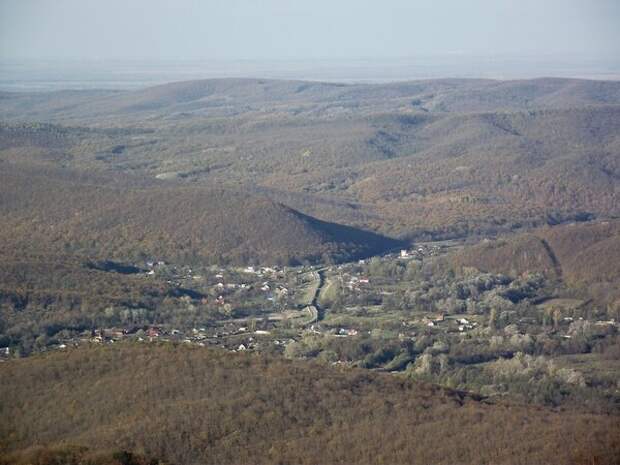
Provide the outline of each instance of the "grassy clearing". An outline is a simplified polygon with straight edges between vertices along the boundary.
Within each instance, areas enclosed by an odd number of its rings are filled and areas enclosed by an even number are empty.
[[[341,292],[339,284],[335,278],[331,277],[327,277],[325,285],[321,289],[318,298],[319,305],[323,307],[328,307],[334,303],[338,298]]]
[[[320,279],[312,272],[308,272],[303,275],[303,279],[306,283],[301,287],[299,288],[298,295],[295,303],[299,306],[307,306],[312,304],[312,302],[320,284]]]
[[[608,357],[604,359],[599,354],[591,353],[585,354],[575,354],[560,356],[554,359],[558,366],[577,370],[584,375],[586,379],[595,383],[616,384],[620,390],[620,359]]]

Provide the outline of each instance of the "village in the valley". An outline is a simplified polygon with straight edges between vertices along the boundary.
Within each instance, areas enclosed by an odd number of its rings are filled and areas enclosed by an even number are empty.
[[[487,362],[484,357],[470,360],[462,352],[487,347],[494,353],[487,358],[542,352],[543,347],[566,347],[588,338],[600,338],[617,333],[618,322],[599,317],[580,299],[563,296],[562,291],[539,274],[528,274],[515,279],[472,269],[460,276],[437,272],[436,261],[460,245],[454,241],[421,244],[389,254],[344,264],[290,267],[262,266],[201,268],[168,264],[162,261],[150,260],[133,266],[148,279],[164,280],[177,291],[167,311],[155,312],[148,324],[143,323],[146,309],[110,308],[102,310],[116,323],[70,334],[42,350],[66,350],[86,344],[149,343],[171,343],[215,347],[234,352],[252,351],[298,358],[319,358],[332,364],[343,364],[398,372],[409,368],[439,374],[450,356],[459,363]]]

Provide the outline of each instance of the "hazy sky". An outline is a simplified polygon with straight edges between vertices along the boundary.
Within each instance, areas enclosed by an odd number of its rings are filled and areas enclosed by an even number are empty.
[[[385,58],[440,54],[521,55],[576,54],[620,56],[620,0],[261,0],[0,0],[0,59],[40,58],[115,59],[256,59]]]

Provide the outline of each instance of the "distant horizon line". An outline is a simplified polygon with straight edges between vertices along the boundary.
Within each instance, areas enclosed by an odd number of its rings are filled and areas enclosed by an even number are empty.
[[[244,62],[253,63],[270,62],[293,63],[298,62],[302,63],[320,61],[345,63],[349,62],[370,61],[382,62],[387,61],[405,61],[430,58],[443,59],[473,58],[480,59],[507,59],[546,60],[555,58],[560,60],[575,59],[590,61],[610,61],[620,64],[620,56],[608,53],[595,54],[579,52],[516,53],[490,53],[455,51],[454,52],[432,53],[421,53],[413,55],[391,56],[359,56],[337,57],[324,56],[310,57],[236,57],[232,58],[226,57],[114,57],[110,56],[104,57],[64,57],[44,56],[36,57],[0,56],[0,62],[47,62],[70,63],[77,62],[84,63],[125,62],[130,63],[134,62],[143,63],[172,62],[220,62],[229,63]]]
[[[501,82],[557,79],[608,82],[620,82],[620,73],[614,76],[596,77],[568,77],[546,76],[519,78],[462,77],[393,79],[339,80],[303,78],[270,78],[250,76],[246,77],[228,77],[185,79],[165,81],[137,82],[126,81],[115,85],[106,85],[99,81],[97,83],[85,81],[44,81],[39,85],[32,81],[20,84],[16,83],[12,85],[0,80],[0,92],[9,93],[37,93],[71,91],[87,91],[131,92],[158,86],[198,81],[242,79],[251,80],[305,82],[332,84],[339,84],[351,86],[358,85],[373,85],[402,84],[419,81],[464,80],[494,81]],[[73,83],[78,85],[70,85]]]
[[[412,81],[446,79],[482,79],[502,81],[551,78],[605,81],[620,81],[620,57],[613,61],[590,56],[582,60],[556,55],[554,59],[544,59],[540,56],[531,57],[475,55],[421,55],[416,58],[351,58],[347,60],[327,59],[264,60],[210,59],[188,59],[184,58],[168,59],[116,60],[92,58],[88,60],[62,59],[0,59],[0,91],[33,92],[60,90],[131,90],[169,83],[210,79],[269,79],[351,84],[382,84]]]

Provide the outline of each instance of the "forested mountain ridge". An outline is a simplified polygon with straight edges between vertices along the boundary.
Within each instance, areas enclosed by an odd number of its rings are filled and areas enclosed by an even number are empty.
[[[0,128],[0,159],[52,165],[84,171],[133,176],[132,183],[158,179],[171,183],[202,184],[256,190],[311,217],[405,238],[438,237],[493,234],[588,216],[611,217],[618,216],[619,141],[618,83],[554,79],[520,81],[444,80],[378,85],[349,85],[260,80],[212,80],[177,83],[131,92],[98,92],[96,96],[72,92],[41,94],[10,94],[0,106],[0,116],[10,119],[51,121],[55,124],[7,123]],[[427,105],[421,95],[429,99],[462,103]],[[66,103],[73,98],[90,99],[88,105]],[[178,106],[190,105],[193,109],[179,110]]]

